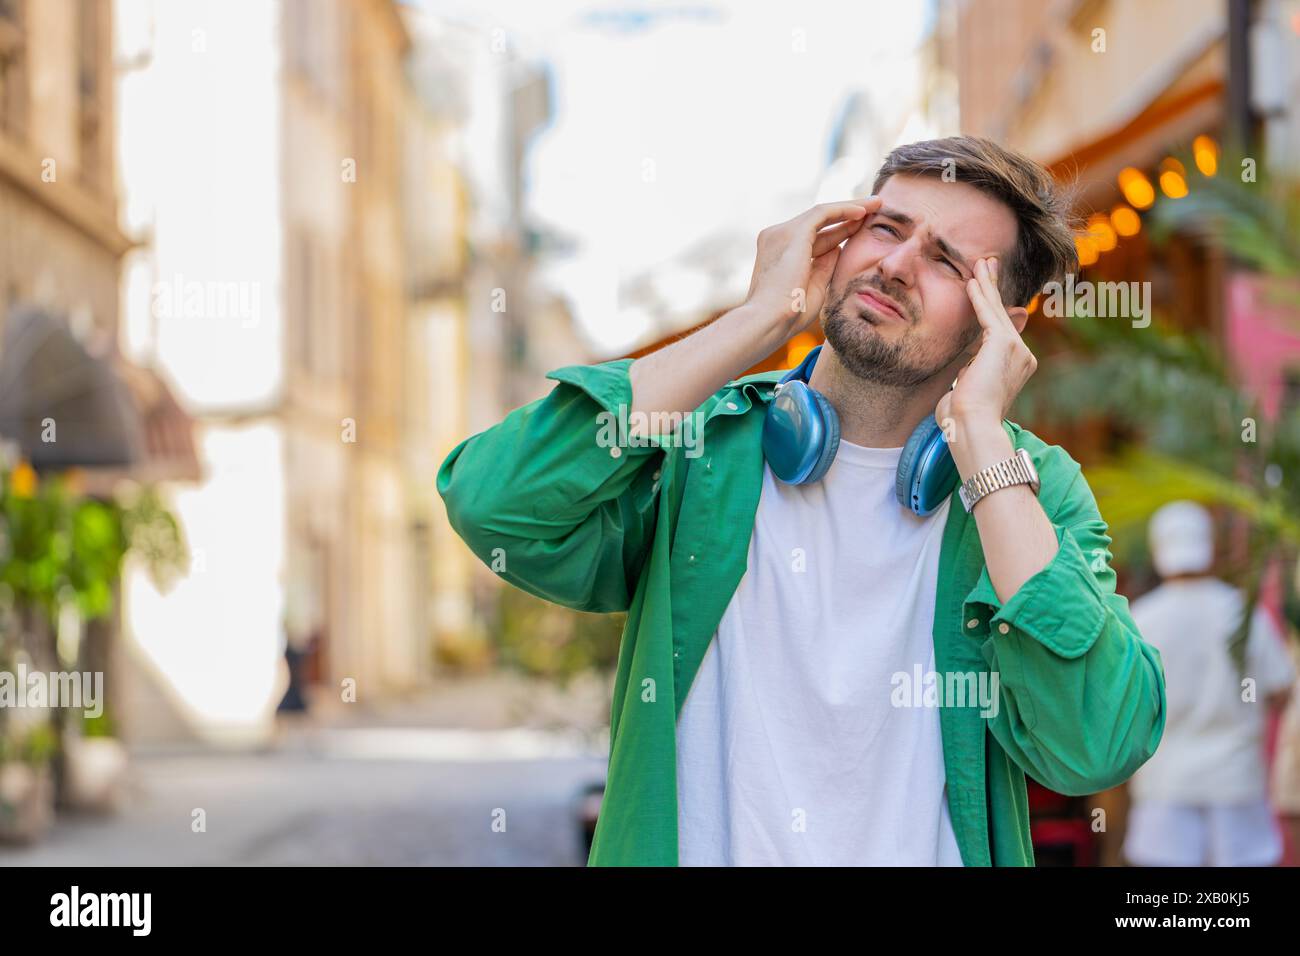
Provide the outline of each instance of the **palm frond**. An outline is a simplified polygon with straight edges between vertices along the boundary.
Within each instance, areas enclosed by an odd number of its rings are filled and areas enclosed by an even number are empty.
[[[1163,241],[1175,232],[1194,235],[1210,247],[1218,249],[1258,271],[1281,276],[1300,275],[1300,184],[1288,177],[1273,177],[1261,168],[1253,181],[1244,177],[1242,164],[1248,157],[1224,157],[1215,176],[1206,176],[1199,173],[1190,155],[1185,155],[1189,193],[1180,199],[1164,199],[1153,208],[1150,219],[1153,239]]]
[[[1186,499],[1209,505],[1224,505],[1244,516],[1261,533],[1300,549],[1300,519],[1277,494],[1264,493],[1251,484],[1229,478],[1194,461],[1167,455],[1151,449],[1133,446],[1113,461],[1085,468],[1085,476],[1096,497],[1100,511],[1114,534],[1140,532],[1154,512],[1167,501]]]

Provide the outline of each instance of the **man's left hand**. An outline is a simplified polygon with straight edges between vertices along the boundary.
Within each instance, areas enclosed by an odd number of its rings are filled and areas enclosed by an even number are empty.
[[[967,283],[967,290],[982,328],[982,338],[976,355],[959,373],[954,388],[945,394],[936,406],[935,417],[943,431],[960,477],[964,480],[976,472],[1011,456],[1015,450],[1001,424],[1012,403],[1036,368],[1038,362],[1023,341],[1011,315],[1023,321],[1028,312],[1021,307],[1004,308],[997,286],[997,260],[992,258],[977,260],[974,277]]]
[[[990,258],[977,260],[974,277],[967,283],[966,289],[983,330],[981,343],[975,356],[959,374],[954,388],[945,394],[936,407],[935,418],[942,428],[949,419],[958,430],[970,427],[983,429],[990,425],[999,427],[1014,400],[1037,367],[1037,360],[1024,342],[1001,298],[997,285],[997,259]],[[1020,316],[1028,315],[1021,306],[1010,310]]]

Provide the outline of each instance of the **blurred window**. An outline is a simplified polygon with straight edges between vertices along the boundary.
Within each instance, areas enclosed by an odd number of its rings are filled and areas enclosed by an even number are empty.
[[[314,254],[313,244],[310,235],[300,227],[294,230],[291,254],[291,266],[292,286],[289,293],[295,306],[291,312],[295,328],[296,366],[310,378],[317,374],[316,346],[312,329],[314,313],[318,306],[316,293],[316,271],[313,260]]]
[[[341,109],[343,105],[341,79],[344,63],[341,46],[343,32],[339,19],[345,12],[345,5],[331,0],[285,0],[283,21],[283,40],[289,65],[314,92],[336,109]]]
[[[0,0],[0,133],[18,139],[25,137],[28,92],[26,59],[25,0]]]
[[[103,146],[104,106],[102,94],[102,73],[108,53],[103,22],[107,9],[101,0],[79,0],[77,7],[77,37],[79,174],[84,184],[94,191],[101,191],[107,183],[106,168]]]

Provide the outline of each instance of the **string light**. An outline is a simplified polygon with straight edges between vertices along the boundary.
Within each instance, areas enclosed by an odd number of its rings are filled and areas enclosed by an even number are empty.
[[[1133,167],[1125,167],[1118,175],[1118,183],[1121,190],[1130,205],[1139,209],[1145,209],[1153,204],[1155,197],[1155,191],[1153,185],[1143,172]]]
[[[1207,135],[1199,135],[1193,141],[1193,152],[1195,164],[1200,172],[1207,177],[1216,175],[1219,151],[1216,142]]]
[[[1135,210],[1125,204],[1118,204],[1112,210],[1110,216],[1111,225],[1118,236],[1129,237],[1139,234],[1141,227],[1141,218]]]
[[[1185,168],[1181,162],[1171,157],[1166,157],[1160,164],[1159,182],[1161,189],[1168,198],[1175,199],[1182,198],[1188,194]]]
[[[1080,266],[1088,266],[1094,264],[1098,261],[1100,254],[1097,244],[1092,238],[1086,235],[1076,235],[1075,239],[1076,249]]]
[[[1108,217],[1105,213],[1097,213],[1088,218],[1086,231],[1088,236],[1096,245],[1100,252],[1109,252],[1116,247],[1118,240],[1117,234]]]

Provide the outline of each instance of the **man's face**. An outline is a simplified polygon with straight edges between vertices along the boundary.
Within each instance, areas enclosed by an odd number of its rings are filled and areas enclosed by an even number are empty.
[[[1003,270],[1016,240],[1017,221],[1008,207],[963,182],[945,182],[938,178],[899,174],[891,177],[880,190],[881,206],[843,246],[830,283],[821,319],[827,340],[846,368],[861,379],[908,388],[925,382],[974,351],[982,330],[965,288],[980,257],[997,256]]]

